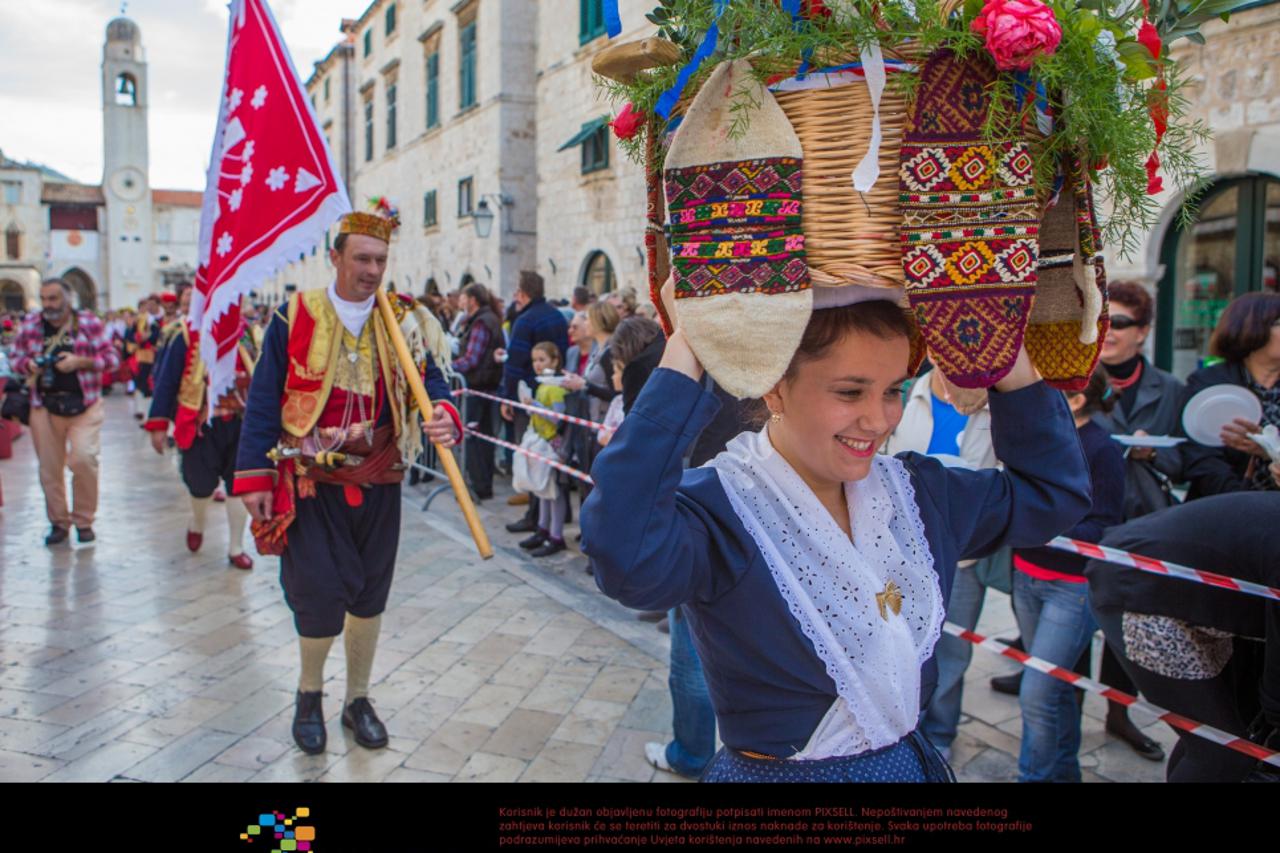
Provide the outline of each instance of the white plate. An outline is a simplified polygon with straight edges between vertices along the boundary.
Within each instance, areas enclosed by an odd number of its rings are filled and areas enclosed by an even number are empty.
[[[1111,438],[1124,446],[1131,447],[1166,448],[1175,446],[1187,440],[1182,437],[1168,436],[1112,435]]]
[[[1214,447],[1222,446],[1220,435],[1222,428],[1238,417],[1256,423],[1262,418],[1262,406],[1256,396],[1245,388],[1236,385],[1222,384],[1206,388],[1194,395],[1185,407],[1183,414],[1183,426],[1189,437],[1202,445]]]
[[[536,380],[538,384],[559,387],[563,387],[565,381],[567,377],[563,375],[546,374],[536,376]]]

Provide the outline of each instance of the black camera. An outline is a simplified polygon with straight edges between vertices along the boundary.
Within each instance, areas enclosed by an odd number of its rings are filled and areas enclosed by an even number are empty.
[[[55,366],[58,359],[58,354],[50,354],[37,356],[33,360],[35,366],[41,370],[39,381],[40,386],[45,388],[52,387],[56,381],[56,370]]]

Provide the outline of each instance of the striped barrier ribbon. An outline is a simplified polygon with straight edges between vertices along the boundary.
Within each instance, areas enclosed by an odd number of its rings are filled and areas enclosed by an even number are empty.
[[[547,457],[501,439],[466,429],[466,435],[486,441],[548,464],[554,468],[589,484],[595,485],[590,476],[559,461]]]
[[[1223,589],[1233,590],[1275,601],[1280,601],[1280,589],[1155,559],[1108,547],[1059,536],[1049,542],[1047,546],[1060,550],[1067,551],[1089,558],[1134,568],[1151,573],[1170,576]]]
[[[453,392],[454,397],[467,395],[480,397],[529,411],[541,417],[561,420],[565,422],[611,433],[615,432],[613,428],[585,419],[560,413],[541,407],[524,404],[471,389],[460,389]]]
[[[1248,740],[1187,718],[1105,685],[1067,669],[1013,648],[1000,641],[977,634],[948,622],[943,627],[947,633],[965,640],[977,646],[1017,661],[1025,666],[1128,707],[1138,708],[1153,715],[1173,727],[1280,768],[1280,754]]]

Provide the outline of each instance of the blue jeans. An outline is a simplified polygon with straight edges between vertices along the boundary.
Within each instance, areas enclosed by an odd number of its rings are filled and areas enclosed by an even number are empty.
[[[1078,755],[1081,738],[1080,710],[1074,686],[1030,668],[1024,668],[1019,697],[1022,713],[1022,737],[1019,761],[1019,782],[1080,782],[1081,778]],[[1088,604],[1088,584],[1039,580],[1015,569],[1013,583],[1015,613],[1024,644],[1029,654],[1070,670],[1089,643],[1096,625]]]
[[[937,749],[947,755],[956,736],[961,710],[964,676],[972,656],[972,643],[945,633],[939,639],[935,653],[938,669],[938,682],[924,714],[921,725],[922,732]],[[985,589],[981,584],[973,567],[957,567],[946,611],[946,620],[971,631],[976,627],[984,603]]]
[[[699,658],[691,637],[688,623],[681,608],[677,606],[668,613],[671,645],[669,687],[672,699],[674,739],[666,748],[666,760],[673,770],[683,776],[698,778],[715,754],[716,720]]]

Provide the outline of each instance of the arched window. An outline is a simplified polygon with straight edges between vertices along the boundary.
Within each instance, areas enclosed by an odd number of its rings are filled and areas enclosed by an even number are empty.
[[[459,289],[464,288],[475,281],[474,277],[468,272],[462,275],[460,282]]]
[[[122,73],[116,78],[115,97],[115,104],[126,106],[137,106],[138,95],[137,88],[137,83],[134,77],[128,73]]]
[[[584,268],[582,284],[590,289],[598,296],[617,290],[617,285],[613,267],[607,255],[601,251],[596,251],[589,256]]]
[[[21,312],[25,310],[25,294],[21,285],[11,280],[0,280],[0,309],[6,311]]]
[[[6,255],[9,260],[18,260],[21,256],[21,238],[22,232],[17,223],[11,223],[5,231],[5,237]]]
[[[1217,181],[1198,199],[1195,219],[1187,228],[1171,227],[1165,237],[1160,251],[1165,274],[1158,285],[1156,363],[1182,379],[1199,367],[1208,352],[1209,339],[1220,315],[1234,297],[1252,291],[1280,292],[1280,180],[1267,176],[1251,176]]]

